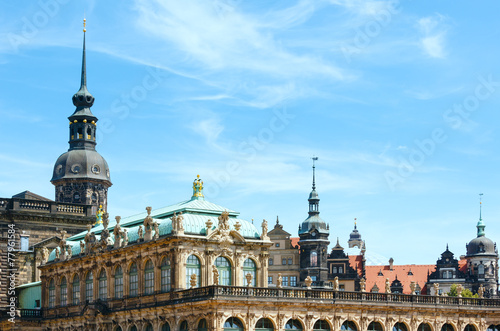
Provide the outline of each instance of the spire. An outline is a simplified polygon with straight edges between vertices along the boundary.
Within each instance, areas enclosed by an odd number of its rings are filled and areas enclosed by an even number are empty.
[[[74,104],[77,108],[75,112],[72,116],[78,115],[82,115],[93,116],[90,110],[94,102],[94,98],[87,89],[86,66],[86,46],[85,42],[86,32],[86,19],[84,19],[83,24],[83,43],[82,62],[81,81],[81,85],[79,91],[74,95],[72,99]]]
[[[481,237],[485,236],[485,230],[484,232],[485,226],[485,225],[482,219],[482,199],[483,193],[479,194],[480,198],[480,215],[479,220],[476,227],[477,227],[477,237]]]
[[[319,197],[316,191],[315,178],[315,163],[318,159],[318,157],[312,157],[313,163],[313,167],[312,165],[313,173],[312,190],[309,196],[309,215],[311,216],[320,214],[319,213]]]

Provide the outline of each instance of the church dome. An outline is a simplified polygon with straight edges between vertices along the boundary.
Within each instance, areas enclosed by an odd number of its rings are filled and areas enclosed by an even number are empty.
[[[317,215],[311,215],[304,221],[302,223],[299,230],[299,235],[305,233],[307,233],[313,230],[317,230],[320,233],[329,234],[329,229],[327,223],[323,220],[322,220],[320,216],[316,214]]]
[[[496,255],[496,246],[494,242],[488,238],[481,236],[482,237],[473,238],[475,239],[471,240],[467,246],[467,256],[478,255]]]
[[[94,150],[88,149],[73,149],[61,155],[57,160],[55,164],[51,181],[53,183],[65,179],[92,179],[104,181],[107,181],[109,186],[111,185],[109,168],[107,163],[103,157],[99,153]]]
[[[361,240],[361,235],[357,229],[356,223],[355,226],[352,232],[351,232],[349,241],[360,240]]]

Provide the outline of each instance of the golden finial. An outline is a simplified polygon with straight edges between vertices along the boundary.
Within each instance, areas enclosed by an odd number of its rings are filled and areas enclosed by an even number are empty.
[[[200,175],[198,173],[197,178],[200,178]]]
[[[84,32],[86,32],[86,20],[84,17],[83,22],[83,28],[84,26],[83,31]]]

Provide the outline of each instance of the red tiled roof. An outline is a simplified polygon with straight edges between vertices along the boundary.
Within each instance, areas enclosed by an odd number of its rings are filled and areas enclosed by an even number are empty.
[[[367,292],[371,291],[372,287],[376,284],[380,292],[385,292],[385,282],[387,277],[392,284],[397,275],[398,280],[403,284],[403,293],[411,295],[410,284],[413,280],[421,287],[422,294],[426,294],[426,290],[424,287],[427,281],[427,275],[435,270],[435,265],[393,265],[393,270],[390,270],[389,264],[382,266],[366,266],[366,290]],[[407,275],[411,271],[412,275]],[[379,272],[381,272],[382,276],[379,276]]]
[[[356,270],[361,278],[362,275],[362,271],[363,273],[362,266],[362,255],[349,255],[349,262],[352,268]]]
[[[294,247],[299,246],[298,241],[299,243],[300,238],[298,237],[291,237],[290,239],[292,247]]]
[[[464,273],[466,273],[467,269],[467,261],[464,259],[460,259],[458,262],[459,266],[459,270]]]

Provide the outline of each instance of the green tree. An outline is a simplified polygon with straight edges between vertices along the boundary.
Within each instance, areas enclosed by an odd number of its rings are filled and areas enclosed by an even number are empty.
[[[451,297],[456,297],[458,296],[457,289],[458,285],[456,284],[452,284],[448,293],[447,291],[447,295]],[[462,297],[478,298],[478,294],[474,294],[468,289],[463,289],[461,295],[462,293]]]

